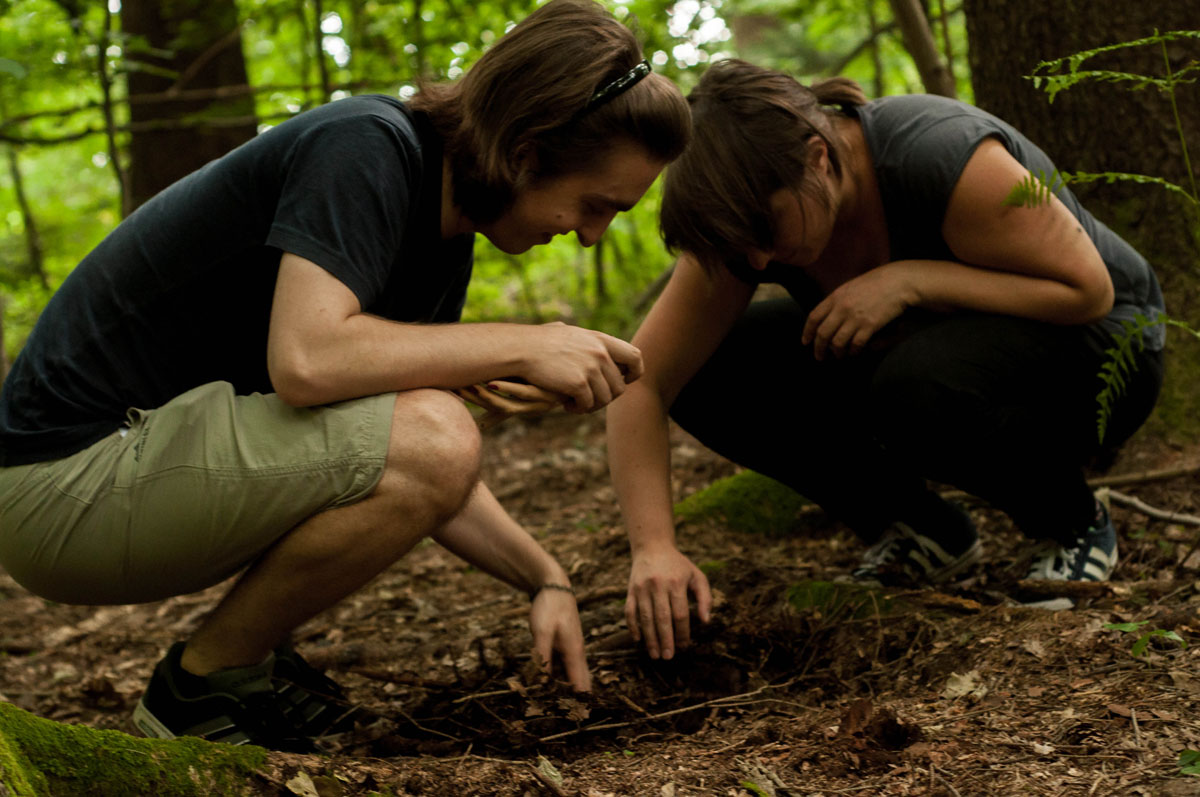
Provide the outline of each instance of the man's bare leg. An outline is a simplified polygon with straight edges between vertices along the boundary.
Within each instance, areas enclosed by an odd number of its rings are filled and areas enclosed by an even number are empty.
[[[475,424],[463,403],[446,391],[416,390],[397,395],[385,472],[375,490],[363,501],[314,515],[276,542],[238,581],[188,642],[181,661],[184,669],[200,676],[219,669],[252,665],[262,661],[296,627],[366,584],[461,510],[478,479],[480,439]]]

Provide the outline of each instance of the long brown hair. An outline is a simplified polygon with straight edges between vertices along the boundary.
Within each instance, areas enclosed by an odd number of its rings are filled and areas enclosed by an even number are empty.
[[[848,78],[831,78],[806,87],[786,74],[732,59],[717,62],[708,68],[688,98],[693,114],[693,138],[683,155],[667,169],[660,223],[665,244],[674,252],[688,251],[708,270],[725,265],[739,273],[745,266],[747,249],[772,250],[774,238],[769,199],[779,189],[810,191],[827,200],[807,177],[808,149],[814,136],[826,143],[834,174],[842,174],[838,140],[830,117],[841,109],[866,103],[866,98],[858,84]]]
[[[629,71],[643,59],[637,37],[594,0],[550,0],[509,31],[458,82],[424,84],[411,102],[412,108],[426,112],[442,137],[452,166],[455,202],[477,224],[494,220],[511,204],[516,189],[531,179],[555,176],[596,167],[621,139],[643,146],[651,158],[667,163],[675,159],[686,145],[690,131],[690,110],[678,89],[666,78],[653,73],[604,105],[585,111],[594,92]]]

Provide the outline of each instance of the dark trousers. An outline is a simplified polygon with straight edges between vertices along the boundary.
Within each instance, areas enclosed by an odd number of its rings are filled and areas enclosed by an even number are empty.
[[[1084,464],[1101,450],[1097,429],[1098,374],[1111,341],[1107,333],[1093,326],[1059,326],[1008,316],[976,314],[942,315],[909,312],[858,355],[818,362],[799,340],[808,309],[790,298],[753,303],[716,352],[679,395],[671,410],[672,418],[707,446],[735,462],[785,483],[870,540],[898,519],[919,528],[934,499],[926,479],[960,488],[1005,511],[1028,536],[1068,542],[1093,523],[1094,500],[1083,473]],[[1144,352],[1123,396],[1116,402],[1103,446],[1117,446],[1147,419],[1162,382],[1161,353]]]

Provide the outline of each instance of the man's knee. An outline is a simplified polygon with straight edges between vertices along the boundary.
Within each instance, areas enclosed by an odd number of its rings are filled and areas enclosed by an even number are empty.
[[[422,492],[441,514],[452,515],[463,504],[478,480],[480,461],[481,440],[478,428],[464,402],[445,390],[422,389],[396,394],[387,464],[387,473],[401,476],[399,483]]]

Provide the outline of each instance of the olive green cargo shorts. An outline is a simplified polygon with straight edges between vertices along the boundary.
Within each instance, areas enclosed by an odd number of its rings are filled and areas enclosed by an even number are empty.
[[[245,567],[296,525],[320,512],[367,498],[383,474],[396,395],[386,394],[315,408],[292,408],[272,394],[235,395],[228,382],[201,385],[154,410],[130,409],[128,426],[80,452],[60,460],[0,469],[0,564],[29,591],[58,602],[80,604],[116,604],[144,602],[196,591],[220,582]]]

